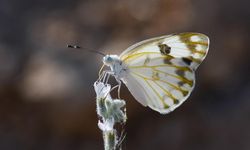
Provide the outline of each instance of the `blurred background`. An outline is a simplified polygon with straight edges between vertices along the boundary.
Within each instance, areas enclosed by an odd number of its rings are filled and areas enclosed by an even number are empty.
[[[0,0],[0,150],[96,150],[103,149],[102,135],[97,126],[97,117],[95,109],[95,96],[93,85],[98,76],[99,69],[102,64],[101,56],[89,53],[83,50],[74,50],[65,48],[67,44],[76,44],[96,50],[101,50],[105,53],[119,54],[129,46],[144,39],[167,34],[191,31],[204,33],[210,37],[211,43],[210,49],[207,57],[196,73],[197,79],[197,84],[190,98],[178,109],[167,115],[162,115],[142,106],[136,102],[124,85],[121,94],[127,103],[128,120],[126,127],[127,136],[122,149],[135,150],[140,149],[149,150],[153,149],[162,150],[168,149],[173,150],[233,150],[237,149],[244,150],[250,150],[250,132],[248,128],[250,124],[250,55],[249,51],[250,17],[249,1],[245,0],[156,0],[77,0],[73,1],[61,0]]]

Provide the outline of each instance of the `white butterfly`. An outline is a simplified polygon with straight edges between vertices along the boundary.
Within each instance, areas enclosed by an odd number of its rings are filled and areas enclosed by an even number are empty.
[[[207,54],[209,46],[209,39],[206,35],[198,33],[182,33],[178,34],[175,34],[152,38],[135,44],[126,49],[120,56],[114,55],[106,55],[103,59],[103,63],[112,69],[108,71],[104,71],[102,79],[107,75],[113,75],[119,83],[123,82],[127,87],[136,100],[144,106],[148,106],[154,110],[164,114],[166,114],[172,111],[182,104],[189,96],[193,89],[195,84],[195,71],[201,62],[203,61]]]

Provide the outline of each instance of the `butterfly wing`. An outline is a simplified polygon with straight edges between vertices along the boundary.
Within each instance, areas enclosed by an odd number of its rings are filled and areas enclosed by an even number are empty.
[[[196,69],[206,56],[208,49],[209,41],[208,37],[203,34],[195,33],[182,33],[173,35],[158,37],[143,41],[131,46],[120,55],[120,59],[128,68],[126,76],[122,79],[135,99],[145,106],[147,106],[163,114],[169,113],[182,104],[189,96],[195,84],[195,76],[194,72]]]
[[[200,33],[196,33],[188,32],[189,33],[184,33],[168,35],[149,39],[140,42],[131,46],[124,51],[120,56],[121,60],[126,60],[131,58],[132,57],[136,57],[139,55],[133,55],[142,52],[153,52],[162,53],[163,55],[167,55],[171,56],[175,58],[179,58],[183,59],[184,62],[189,63],[190,63],[189,67],[195,70],[204,59],[206,56],[208,51],[209,45],[209,38],[205,35]]]

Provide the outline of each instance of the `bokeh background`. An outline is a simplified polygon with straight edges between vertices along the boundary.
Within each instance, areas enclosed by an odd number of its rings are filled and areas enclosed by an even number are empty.
[[[122,149],[135,150],[141,149],[174,150],[233,150],[237,149],[246,150],[250,149],[250,60],[249,36],[250,32],[250,2],[246,0],[120,0],[77,0],[73,1],[65,0],[0,0],[0,150],[96,150],[103,149],[102,135],[97,126],[97,118],[95,108],[95,94],[92,86],[98,75],[98,71],[102,63],[100,56],[81,50],[66,49],[67,44],[76,44],[106,53],[119,54],[129,46],[141,40],[161,35],[190,31],[205,33],[210,37],[211,45],[207,58],[197,71],[197,85],[190,98],[178,109],[167,115],[162,115],[142,106],[135,101],[124,85],[122,89],[122,96],[127,102],[128,121],[125,128],[127,136]]]

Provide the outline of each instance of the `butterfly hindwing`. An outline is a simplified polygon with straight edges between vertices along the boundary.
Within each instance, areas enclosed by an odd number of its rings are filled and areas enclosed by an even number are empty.
[[[132,94],[138,101],[144,105],[148,106],[157,111],[164,114],[169,112],[173,110],[186,100],[187,96],[188,97],[194,86],[195,81],[194,74],[193,70],[191,69],[184,63],[178,58],[174,59],[175,58],[166,58],[160,54],[151,54],[147,53],[136,58],[137,62],[132,65],[128,66],[129,72],[124,79],[125,83]]]

